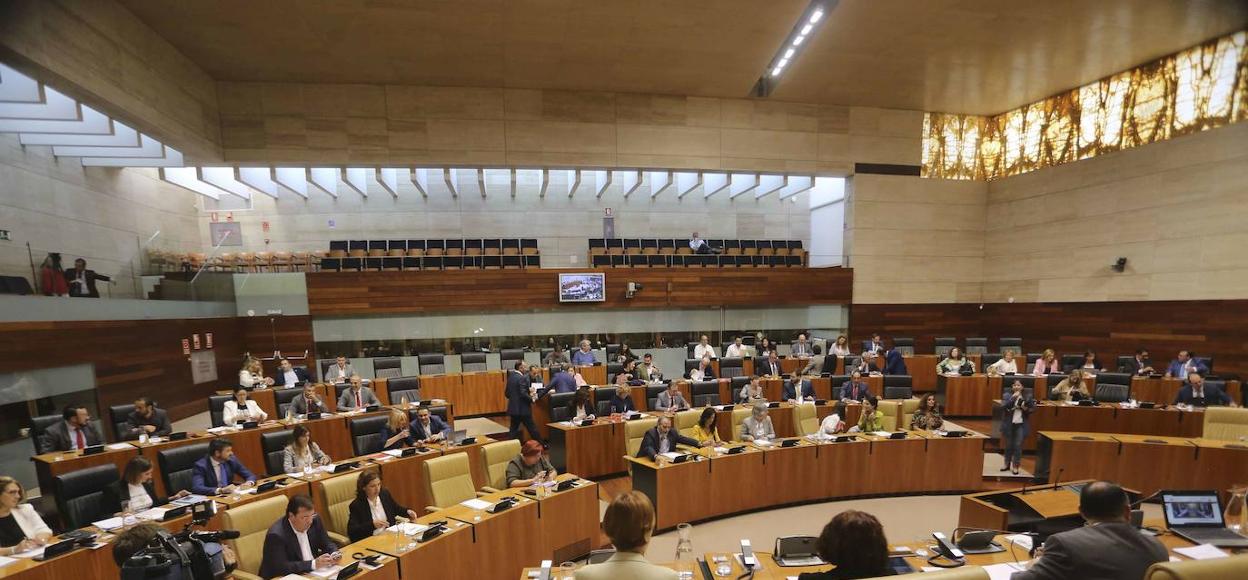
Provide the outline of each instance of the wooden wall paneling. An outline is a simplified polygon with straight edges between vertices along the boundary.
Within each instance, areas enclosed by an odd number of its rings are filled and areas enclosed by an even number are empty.
[[[961,341],[967,337],[980,336],[980,311],[977,304],[853,304],[850,309],[850,330],[849,337],[852,349],[856,352],[862,348],[862,341],[870,339],[873,332],[879,332],[884,339],[899,336],[915,339],[915,354],[934,354],[934,337],[955,336]]]
[[[272,358],[274,350],[280,350],[284,356],[302,356],[306,350],[309,359],[291,361],[294,366],[307,366],[311,376],[315,378],[317,374],[311,316],[260,316],[240,318],[244,351],[260,358]],[[264,361],[265,376],[275,376],[277,369],[277,361]]]

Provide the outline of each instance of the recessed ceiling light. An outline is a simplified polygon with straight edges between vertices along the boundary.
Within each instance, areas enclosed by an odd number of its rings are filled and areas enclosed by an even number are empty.
[[[807,24],[803,26],[803,27],[800,34],[805,35],[809,34],[813,29],[813,25],[811,24]]]
[[[805,39],[807,37],[804,35],[797,35],[799,36],[795,37],[792,43],[793,46],[800,46]]]
[[[812,24],[819,22],[823,15],[823,11],[820,9],[812,13],[809,20],[809,23]]]
[[[770,74],[774,77],[778,77],[782,72],[783,71],[783,67],[782,67],[776,66],[778,67],[773,68]]]
[[[791,48],[787,49],[784,55],[784,59],[790,59],[795,54],[795,50],[794,48]]]
[[[807,38],[814,30],[815,26],[823,20],[825,13],[833,8],[838,4],[840,0],[811,0],[806,9],[764,71],[763,76],[759,78],[751,92],[754,97],[765,97],[770,95],[776,83],[788,64],[796,59]]]

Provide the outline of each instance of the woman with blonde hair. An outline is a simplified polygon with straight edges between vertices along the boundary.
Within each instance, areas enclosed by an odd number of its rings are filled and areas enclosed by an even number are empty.
[[[1077,368],[1071,371],[1069,375],[1056,385],[1053,390],[1049,392],[1049,400],[1068,402],[1092,398],[1084,383],[1084,371]]]
[[[264,377],[261,363],[258,359],[249,356],[245,360],[243,365],[239,373],[239,384],[247,388],[262,388],[273,384],[273,379]]]
[[[1055,374],[1061,372],[1061,365],[1053,349],[1045,349],[1041,357],[1036,360],[1033,370],[1033,375],[1038,375]]]
[[[391,410],[386,422],[382,426],[380,432],[383,450],[400,449],[417,445],[417,438],[411,433],[410,424],[410,419],[405,412],[398,410]]]

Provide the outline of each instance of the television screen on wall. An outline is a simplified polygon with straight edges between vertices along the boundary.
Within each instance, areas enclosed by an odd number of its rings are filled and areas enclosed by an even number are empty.
[[[560,273],[559,278],[559,301],[572,303],[583,302],[605,302],[605,273]]]

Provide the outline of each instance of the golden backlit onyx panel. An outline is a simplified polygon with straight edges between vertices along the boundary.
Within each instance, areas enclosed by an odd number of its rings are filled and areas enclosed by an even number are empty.
[[[1241,31],[1058,95],[991,117],[937,113],[927,113],[924,123],[922,175],[926,177],[988,180],[1023,173],[1214,128],[1248,119],[1248,31]]]

